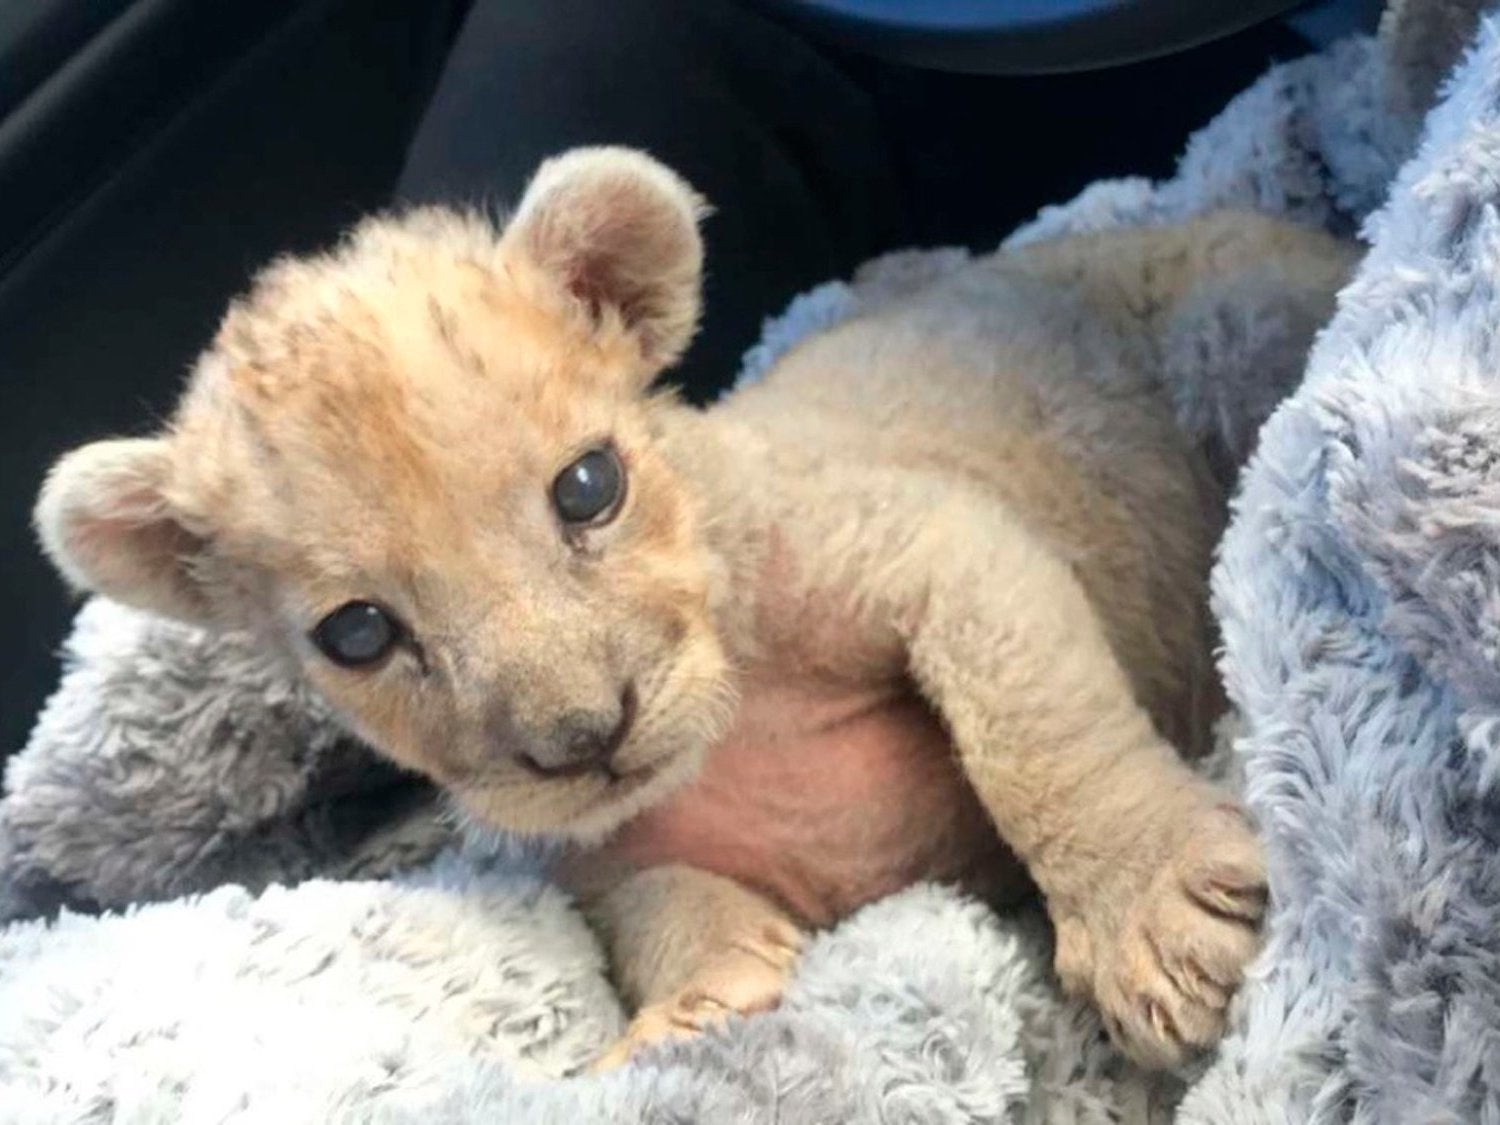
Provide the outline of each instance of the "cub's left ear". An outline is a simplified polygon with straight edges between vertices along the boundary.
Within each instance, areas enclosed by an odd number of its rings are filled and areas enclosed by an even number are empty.
[[[654,374],[678,359],[693,336],[699,317],[703,248],[697,222],[708,212],[705,203],[681,177],[643,153],[625,148],[596,147],[573,150],[541,164],[504,234],[503,245],[531,261],[582,304],[597,326],[613,318],[637,341],[644,368]]]

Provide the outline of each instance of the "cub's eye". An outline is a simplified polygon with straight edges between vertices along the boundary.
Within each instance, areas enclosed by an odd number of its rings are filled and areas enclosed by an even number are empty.
[[[564,522],[573,525],[601,524],[608,521],[618,510],[624,491],[624,470],[613,450],[605,447],[589,451],[565,468],[554,480],[551,490],[552,501],[558,514]]]
[[[331,612],[313,630],[312,639],[325,656],[336,664],[346,667],[357,667],[369,665],[385,656],[397,642],[400,631],[396,621],[381,607],[365,601],[352,601]]]

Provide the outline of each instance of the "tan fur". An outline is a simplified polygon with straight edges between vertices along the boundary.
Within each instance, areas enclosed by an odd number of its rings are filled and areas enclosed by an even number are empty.
[[[822,925],[911,878],[949,878],[999,898],[1017,889],[1016,856],[1044,895],[1056,927],[1063,983],[1096,998],[1118,1040],[1140,1061],[1165,1065],[1220,1034],[1225,1006],[1253,949],[1265,889],[1255,841],[1237,811],[1183,766],[1171,744],[1194,750],[1215,707],[1203,582],[1223,507],[1197,454],[1179,434],[1155,381],[1158,341],[1195,285],[1278,270],[1322,319],[1350,261],[1344,246],[1253,215],[1221,215],[1174,229],[1097,236],[997,256],[948,276],[891,286],[878,309],[802,344],[766,380],[702,414],[646,387],[687,342],[698,312],[700,202],[673,174],[635,153],[584,149],[547,164],[506,230],[438,210],[368,223],[334,254],[275,265],[229,314],[167,433],[148,441],[91,446],[60,461],[37,506],[43,544],[74,583],[193,620],[255,630],[293,661],[375,746],[444,784],[473,815],[502,828],[577,840],[561,870],[608,940],[623,990],[641,1012],[612,1063],[643,1043],[774,1003],[805,927]],[[568,713],[608,713],[628,685],[640,705],[611,772],[541,780],[519,766],[513,748]],[[342,670],[320,657],[307,635],[326,612],[351,599],[377,600],[400,615],[418,642],[374,669]],[[561,467],[603,439],[618,448],[630,482],[623,509],[607,526],[569,533],[550,512],[547,489]]]

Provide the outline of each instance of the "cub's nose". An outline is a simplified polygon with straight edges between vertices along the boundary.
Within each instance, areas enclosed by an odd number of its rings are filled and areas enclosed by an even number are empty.
[[[627,737],[634,718],[635,704],[633,691],[627,689],[617,708],[607,713],[576,711],[565,713],[546,737],[539,739],[521,754],[521,763],[533,773],[550,778],[576,776],[596,771],[608,772],[613,757]]]

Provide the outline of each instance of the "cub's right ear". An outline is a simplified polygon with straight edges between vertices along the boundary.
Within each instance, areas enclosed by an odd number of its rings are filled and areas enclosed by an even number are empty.
[[[178,619],[196,622],[207,616],[205,600],[191,573],[192,560],[204,550],[204,539],[190,531],[165,495],[171,462],[167,442],[161,439],[123,439],[96,442],[67,454],[53,467],[43,486],[34,513],[34,523],[45,552],[67,581],[78,589],[105,595],[121,602]]]

